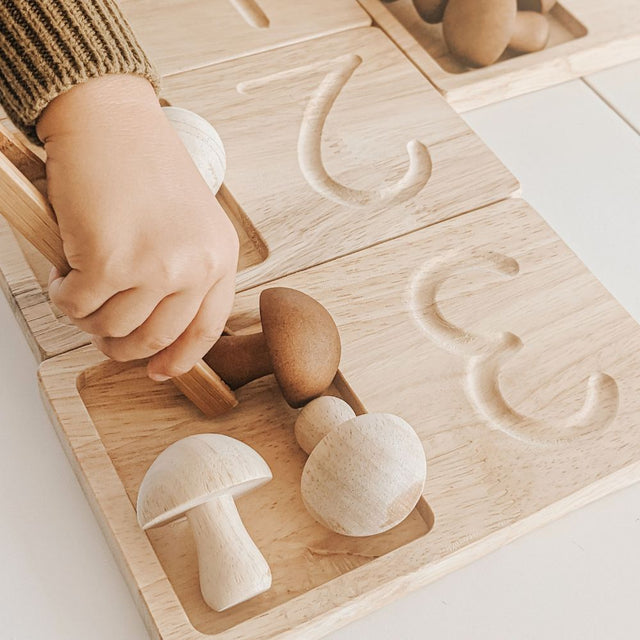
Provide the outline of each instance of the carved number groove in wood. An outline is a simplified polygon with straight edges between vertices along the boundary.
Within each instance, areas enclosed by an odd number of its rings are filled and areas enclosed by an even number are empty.
[[[415,139],[407,142],[407,150],[409,157],[409,166],[403,177],[395,183],[370,190],[359,190],[350,188],[334,180],[326,171],[322,157],[322,132],[329,113],[342,89],[362,62],[362,58],[354,54],[348,54],[320,64],[308,65],[255,80],[240,83],[237,88],[240,93],[247,94],[272,82],[290,78],[296,75],[305,74],[314,69],[327,66],[331,68],[311,96],[303,114],[298,140],[298,159],[301,171],[309,185],[317,192],[328,199],[347,206],[394,205],[414,197],[423,189],[431,177],[432,163],[429,152],[425,145]]]
[[[522,340],[510,331],[492,335],[479,335],[468,332],[448,322],[441,313],[436,300],[439,289],[450,277],[468,270],[485,270],[509,279],[519,274],[519,265],[515,259],[499,253],[485,252],[461,259],[457,257],[446,257],[426,264],[414,274],[410,288],[410,307],[415,321],[434,342],[444,349],[467,359],[466,393],[471,404],[484,420],[509,436],[527,443],[546,446],[565,443],[580,437],[592,435],[607,428],[618,413],[619,393],[615,379],[603,373],[595,373],[589,377],[585,401],[581,409],[570,416],[551,423],[523,415],[511,407],[502,394],[499,383],[500,368],[523,347]]]
[[[270,21],[266,15],[255,0],[230,0],[230,3],[248,24],[253,27],[261,29],[269,27]]]

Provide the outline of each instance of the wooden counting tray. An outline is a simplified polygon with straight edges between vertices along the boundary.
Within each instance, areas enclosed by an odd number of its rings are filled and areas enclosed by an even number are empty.
[[[422,440],[429,464],[425,495],[407,522],[379,537],[350,539],[328,533],[308,518],[299,497],[299,478],[304,459],[291,434],[294,412],[284,404],[271,377],[253,383],[239,392],[240,407],[226,416],[206,421],[169,385],[152,385],[140,364],[110,364],[90,346],[52,359],[40,366],[41,386],[60,436],[154,636],[166,640],[316,638],[415,587],[428,582],[585,503],[640,479],[640,328],[528,205],[513,198],[276,281],[278,285],[300,288],[320,300],[334,315],[343,339],[343,358],[335,389],[358,410],[396,412],[411,423]],[[246,442],[264,456],[274,472],[273,482],[238,501],[243,520],[274,570],[272,590],[224,613],[207,610],[199,594],[193,543],[183,521],[144,534],[137,525],[133,506],[142,476],[155,456],[178,438],[204,431],[223,432]],[[240,332],[256,329],[258,288],[239,294],[230,327]]]
[[[299,1],[292,5],[285,0],[216,0],[204,2],[189,0],[120,0],[120,6],[146,51],[163,76],[263,51],[356,27],[370,25],[370,19],[354,0],[326,0],[321,3],[305,0]]]
[[[166,78],[165,98],[171,103],[196,111],[212,122],[224,140],[227,153],[226,186],[246,227],[247,235],[256,239],[255,264],[238,276],[239,289],[315,265],[513,195],[519,189],[517,181],[379,29],[363,28]]]
[[[165,96],[174,105],[192,109],[214,123],[227,149],[227,176],[218,197],[235,224],[241,239],[241,259],[237,285],[239,290],[291,273],[505,198],[519,190],[517,181],[379,29],[363,28],[166,78]],[[18,247],[10,229],[0,219],[0,279],[40,360],[88,343],[88,336],[63,322],[47,301],[46,290],[49,265],[25,243]],[[431,173],[417,160],[402,183],[409,166],[407,143],[414,149],[426,149],[432,163]],[[339,93],[332,107],[327,101],[327,89]]]
[[[374,20],[422,71],[456,110],[464,111],[573,79],[640,57],[640,3],[636,0],[613,0],[609,2],[598,0],[560,0],[550,12],[550,39],[546,48],[539,52],[522,55],[505,54],[497,63],[483,69],[469,69],[457,61],[449,53],[443,38],[441,24],[431,25],[421,20],[413,6],[412,0],[358,0]]]

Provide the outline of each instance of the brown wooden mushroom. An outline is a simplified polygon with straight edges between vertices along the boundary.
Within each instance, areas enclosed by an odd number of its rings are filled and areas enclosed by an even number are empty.
[[[448,0],[443,19],[443,34],[451,53],[469,67],[481,67],[490,65],[498,60],[507,47],[519,52],[533,52],[544,48],[548,40],[549,24],[545,16],[531,11],[517,11],[516,0]]]
[[[233,390],[263,376],[273,373],[289,406],[297,408],[319,396],[329,387],[338,369],[341,348],[338,330],[329,312],[318,302],[309,296],[297,290],[281,287],[264,289],[260,296],[260,312],[262,332],[245,335],[222,336],[210,351],[203,358]]]
[[[556,3],[557,0],[518,0],[518,9],[524,11],[534,11],[542,13],[546,13],[550,11]]]
[[[441,23],[448,0],[412,0],[416,10],[422,19],[431,24]]]

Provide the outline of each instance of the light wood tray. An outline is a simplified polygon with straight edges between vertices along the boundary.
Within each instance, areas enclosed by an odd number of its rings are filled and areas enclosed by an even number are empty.
[[[351,28],[370,24],[370,19],[354,0],[329,0],[319,3],[309,0],[299,0],[293,5],[285,0],[215,0],[211,1],[175,0],[120,0],[120,6],[132,26],[137,37],[161,74],[166,75],[256,53]]]
[[[412,0],[395,0],[391,2],[380,0],[358,0],[374,20],[423,72],[455,109],[464,111],[573,79],[640,57],[640,3],[636,0],[614,0],[607,2],[596,0],[561,0],[549,13],[551,32],[549,44],[544,51],[518,56],[507,54],[493,65],[482,69],[468,69],[451,56],[443,39],[441,25],[430,25],[421,20],[413,6]]]
[[[508,197],[519,191],[518,182],[380,30],[362,28],[175,76],[165,80],[165,98],[172,103],[194,110],[212,122],[222,136],[227,152],[227,171],[225,183],[250,236],[256,239],[255,263],[237,277],[240,289],[318,264]],[[432,161],[432,172],[418,162],[409,163],[408,147],[426,149]]]
[[[164,93],[172,104],[192,109],[211,121],[221,134],[227,151],[227,176],[218,197],[237,228],[242,244],[237,286],[239,290],[291,273],[505,198],[517,191],[519,183],[386,37],[379,30],[366,27],[167,78]],[[46,290],[49,265],[24,242],[19,248],[11,231],[0,221],[0,278],[36,355],[42,360],[88,343],[88,337],[63,321],[49,305]],[[391,202],[375,194],[379,187],[399,181],[408,168],[407,143],[413,140],[427,148],[434,167],[426,185]],[[300,130],[317,127],[308,104],[319,97],[322,86],[340,90],[333,107],[321,106],[322,133],[311,137],[311,145],[299,152]],[[351,78],[344,77],[345,68],[357,62]],[[337,183],[322,183],[324,169]]]
[[[425,496],[407,522],[381,536],[352,540],[327,532],[309,518],[300,503],[299,480],[304,458],[292,435],[294,412],[284,404],[270,376],[239,391],[240,407],[222,418],[204,420],[170,384],[156,385],[146,379],[142,364],[112,364],[89,346],[49,360],[39,368],[42,389],[58,432],[154,636],[166,640],[316,638],[413,588],[426,583],[583,504],[640,479],[640,329],[531,208],[521,201],[509,200],[279,280],[277,284],[302,289],[326,304],[339,325],[345,349],[335,389],[358,410],[395,412],[411,422],[422,440],[429,461]],[[274,481],[238,501],[243,520],[273,569],[272,590],[225,613],[207,610],[199,593],[194,545],[184,521],[144,534],[137,525],[133,506],[142,476],[156,455],[177,439],[207,430],[229,434],[252,445],[272,466]],[[236,331],[256,328],[258,288],[239,294],[230,325]]]

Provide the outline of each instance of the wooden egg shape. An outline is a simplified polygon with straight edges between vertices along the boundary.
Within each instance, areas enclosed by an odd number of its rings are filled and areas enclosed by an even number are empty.
[[[315,520],[335,532],[349,536],[367,536],[381,533],[397,525],[411,513],[422,493],[426,477],[426,460],[421,441],[411,426],[397,416],[389,414],[365,414],[351,419],[333,428],[313,449],[304,468],[301,481],[301,492],[304,505]]]
[[[547,17],[539,13],[531,11],[519,11],[516,16],[513,32],[508,47],[514,51],[524,53],[542,50],[547,44],[549,37],[549,23]]]
[[[443,35],[452,54],[466,65],[473,67],[487,66],[497,61],[507,47],[512,35],[516,14],[516,0],[448,0],[443,19]]]

